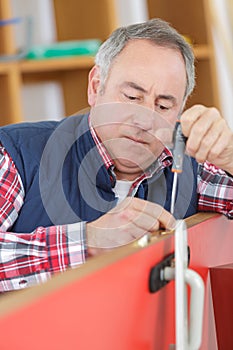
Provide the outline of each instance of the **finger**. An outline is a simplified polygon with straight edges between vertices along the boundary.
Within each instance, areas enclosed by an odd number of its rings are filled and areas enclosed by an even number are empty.
[[[223,126],[224,122],[223,119],[217,121],[214,125],[207,130],[206,133],[199,142],[198,147],[194,148],[187,145],[188,154],[194,157],[195,157],[198,162],[204,162],[205,160],[209,160],[209,158],[215,145],[218,145],[219,151],[220,152],[224,150],[223,145],[221,135],[223,135],[223,131],[224,127]],[[216,156],[218,156],[218,153],[216,153]],[[192,140],[189,141],[192,142]],[[225,146],[225,141],[224,144]]]
[[[232,162],[233,150],[233,137],[231,133],[230,132],[228,133],[222,132],[217,141],[210,150],[207,156],[207,160],[211,162],[224,169]]]
[[[118,246],[120,246],[128,244],[136,240],[136,239],[140,239],[141,237],[147,233],[147,229],[146,231],[143,227],[135,226],[137,225],[131,223],[131,226],[129,223],[127,226],[126,224],[124,229],[115,231],[112,236],[108,241],[109,243],[109,247],[114,248]]]
[[[155,217],[147,214],[145,212],[135,211],[135,213],[133,223],[134,225],[143,230],[144,230],[144,233],[149,232],[153,232],[159,230],[160,224],[159,220]]]
[[[209,143],[210,141],[212,145],[212,137],[216,140],[219,135],[220,131],[220,130],[217,125],[223,121],[217,117],[217,115],[213,116],[207,115],[210,113],[208,112],[207,112],[201,116],[193,125],[188,138],[186,145],[186,149],[189,154],[193,156],[197,153],[200,148],[204,147],[204,150],[209,149],[210,145]]]
[[[144,228],[138,227],[131,222],[125,223],[124,224],[120,223],[118,227],[102,227],[96,222],[88,223],[86,228],[87,232],[87,243],[88,247],[93,248],[97,248],[110,249],[130,243],[136,239],[141,238],[146,232]]]
[[[231,130],[228,127],[225,121],[225,119],[222,123],[221,133],[219,135],[217,142],[213,143],[213,148],[212,146],[210,153],[209,151],[210,157],[214,157],[221,154],[227,147],[233,148],[233,134]]]
[[[147,226],[144,226],[146,229],[150,229],[152,221],[156,219],[159,221],[159,226],[163,226],[164,228],[171,229],[175,228],[175,220],[173,216],[161,206],[157,204],[137,198],[131,197],[127,197],[122,203],[113,209],[112,213],[120,215],[121,221],[125,223],[134,221],[136,217],[137,213],[142,213],[142,212],[146,215],[150,216],[152,218],[148,222]],[[157,229],[157,223],[154,222],[155,229]],[[145,223],[143,220],[144,224],[145,225]]]
[[[205,111],[207,109],[205,106],[199,105],[195,105],[188,109],[182,114],[180,119],[181,123],[182,129],[183,134],[187,137],[189,137],[191,129],[192,129],[193,125],[201,116]]]
[[[142,206],[143,208],[144,213],[152,218],[149,222],[153,222],[154,219],[158,220],[159,224],[159,226],[163,226],[165,228],[169,229],[173,229],[175,226],[175,220],[171,213],[170,213],[164,209],[164,208],[157,204],[147,201],[138,200],[133,203],[134,207],[134,209],[138,211],[142,211]],[[157,222],[154,222],[154,228],[157,229]],[[152,229],[153,231],[153,226]]]
[[[176,221],[172,214],[164,209],[163,209],[158,218],[160,224],[159,226],[164,228],[170,230],[174,229],[176,224]]]
[[[149,203],[149,202],[136,198],[132,200],[126,200],[124,204],[118,210],[118,227],[122,230],[127,231],[127,229],[132,232],[134,238],[138,237],[138,233],[136,229],[137,228],[143,229],[143,234],[150,231],[159,229],[159,221],[156,215]]]

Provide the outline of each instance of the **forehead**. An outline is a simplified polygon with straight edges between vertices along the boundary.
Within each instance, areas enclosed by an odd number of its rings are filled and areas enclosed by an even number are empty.
[[[132,63],[143,62],[149,67],[148,63],[153,62],[162,64],[161,58],[166,59],[166,61],[172,61],[175,63],[172,65],[179,63],[185,70],[185,64],[184,59],[181,53],[178,49],[172,47],[166,46],[162,46],[158,45],[151,40],[141,39],[135,39],[127,42],[127,43],[120,53],[117,55],[113,61],[113,64],[123,61],[127,62],[133,67]]]
[[[136,82],[140,84],[148,82],[148,84],[157,83],[163,88],[167,88],[173,84],[174,88],[184,90],[187,82],[185,62],[181,53],[176,49],[169,47],[165,47],[159,46],[149,40],[142,39],[130,40],[113,62],[109,74],[109,79],[122,80],[127,80]]]

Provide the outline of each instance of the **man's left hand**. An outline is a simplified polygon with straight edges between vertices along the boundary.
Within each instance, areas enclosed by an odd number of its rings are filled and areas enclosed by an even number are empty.
[[[181,123],[183,134],[188,138],[186,148],[187,153],[201,163],[207,160],[213,164],[233,175],[233,133],[220,113],[216,108],[208,108],[202,105],[196,105],[186,110],[181,117]]]

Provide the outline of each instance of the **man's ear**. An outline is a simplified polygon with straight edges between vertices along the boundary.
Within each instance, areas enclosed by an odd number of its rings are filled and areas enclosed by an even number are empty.
[[[100,86],[100,71],[99,67],[95,65],[91,70],[89,73],[88,80],[88,102],[91,107],[95,106]]]

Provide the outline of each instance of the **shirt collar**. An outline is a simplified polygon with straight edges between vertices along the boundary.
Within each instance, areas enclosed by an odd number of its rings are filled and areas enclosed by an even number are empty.
[[[103,160],[105,166],[107,170],[111,167],[115,166],[114,165],[114,163],[110,156],[105,147],[97,135],[92,125],[91,124],[90,115],[89,118],[89,126],[92,137],[97,147],[97,149],[100,155]]]

